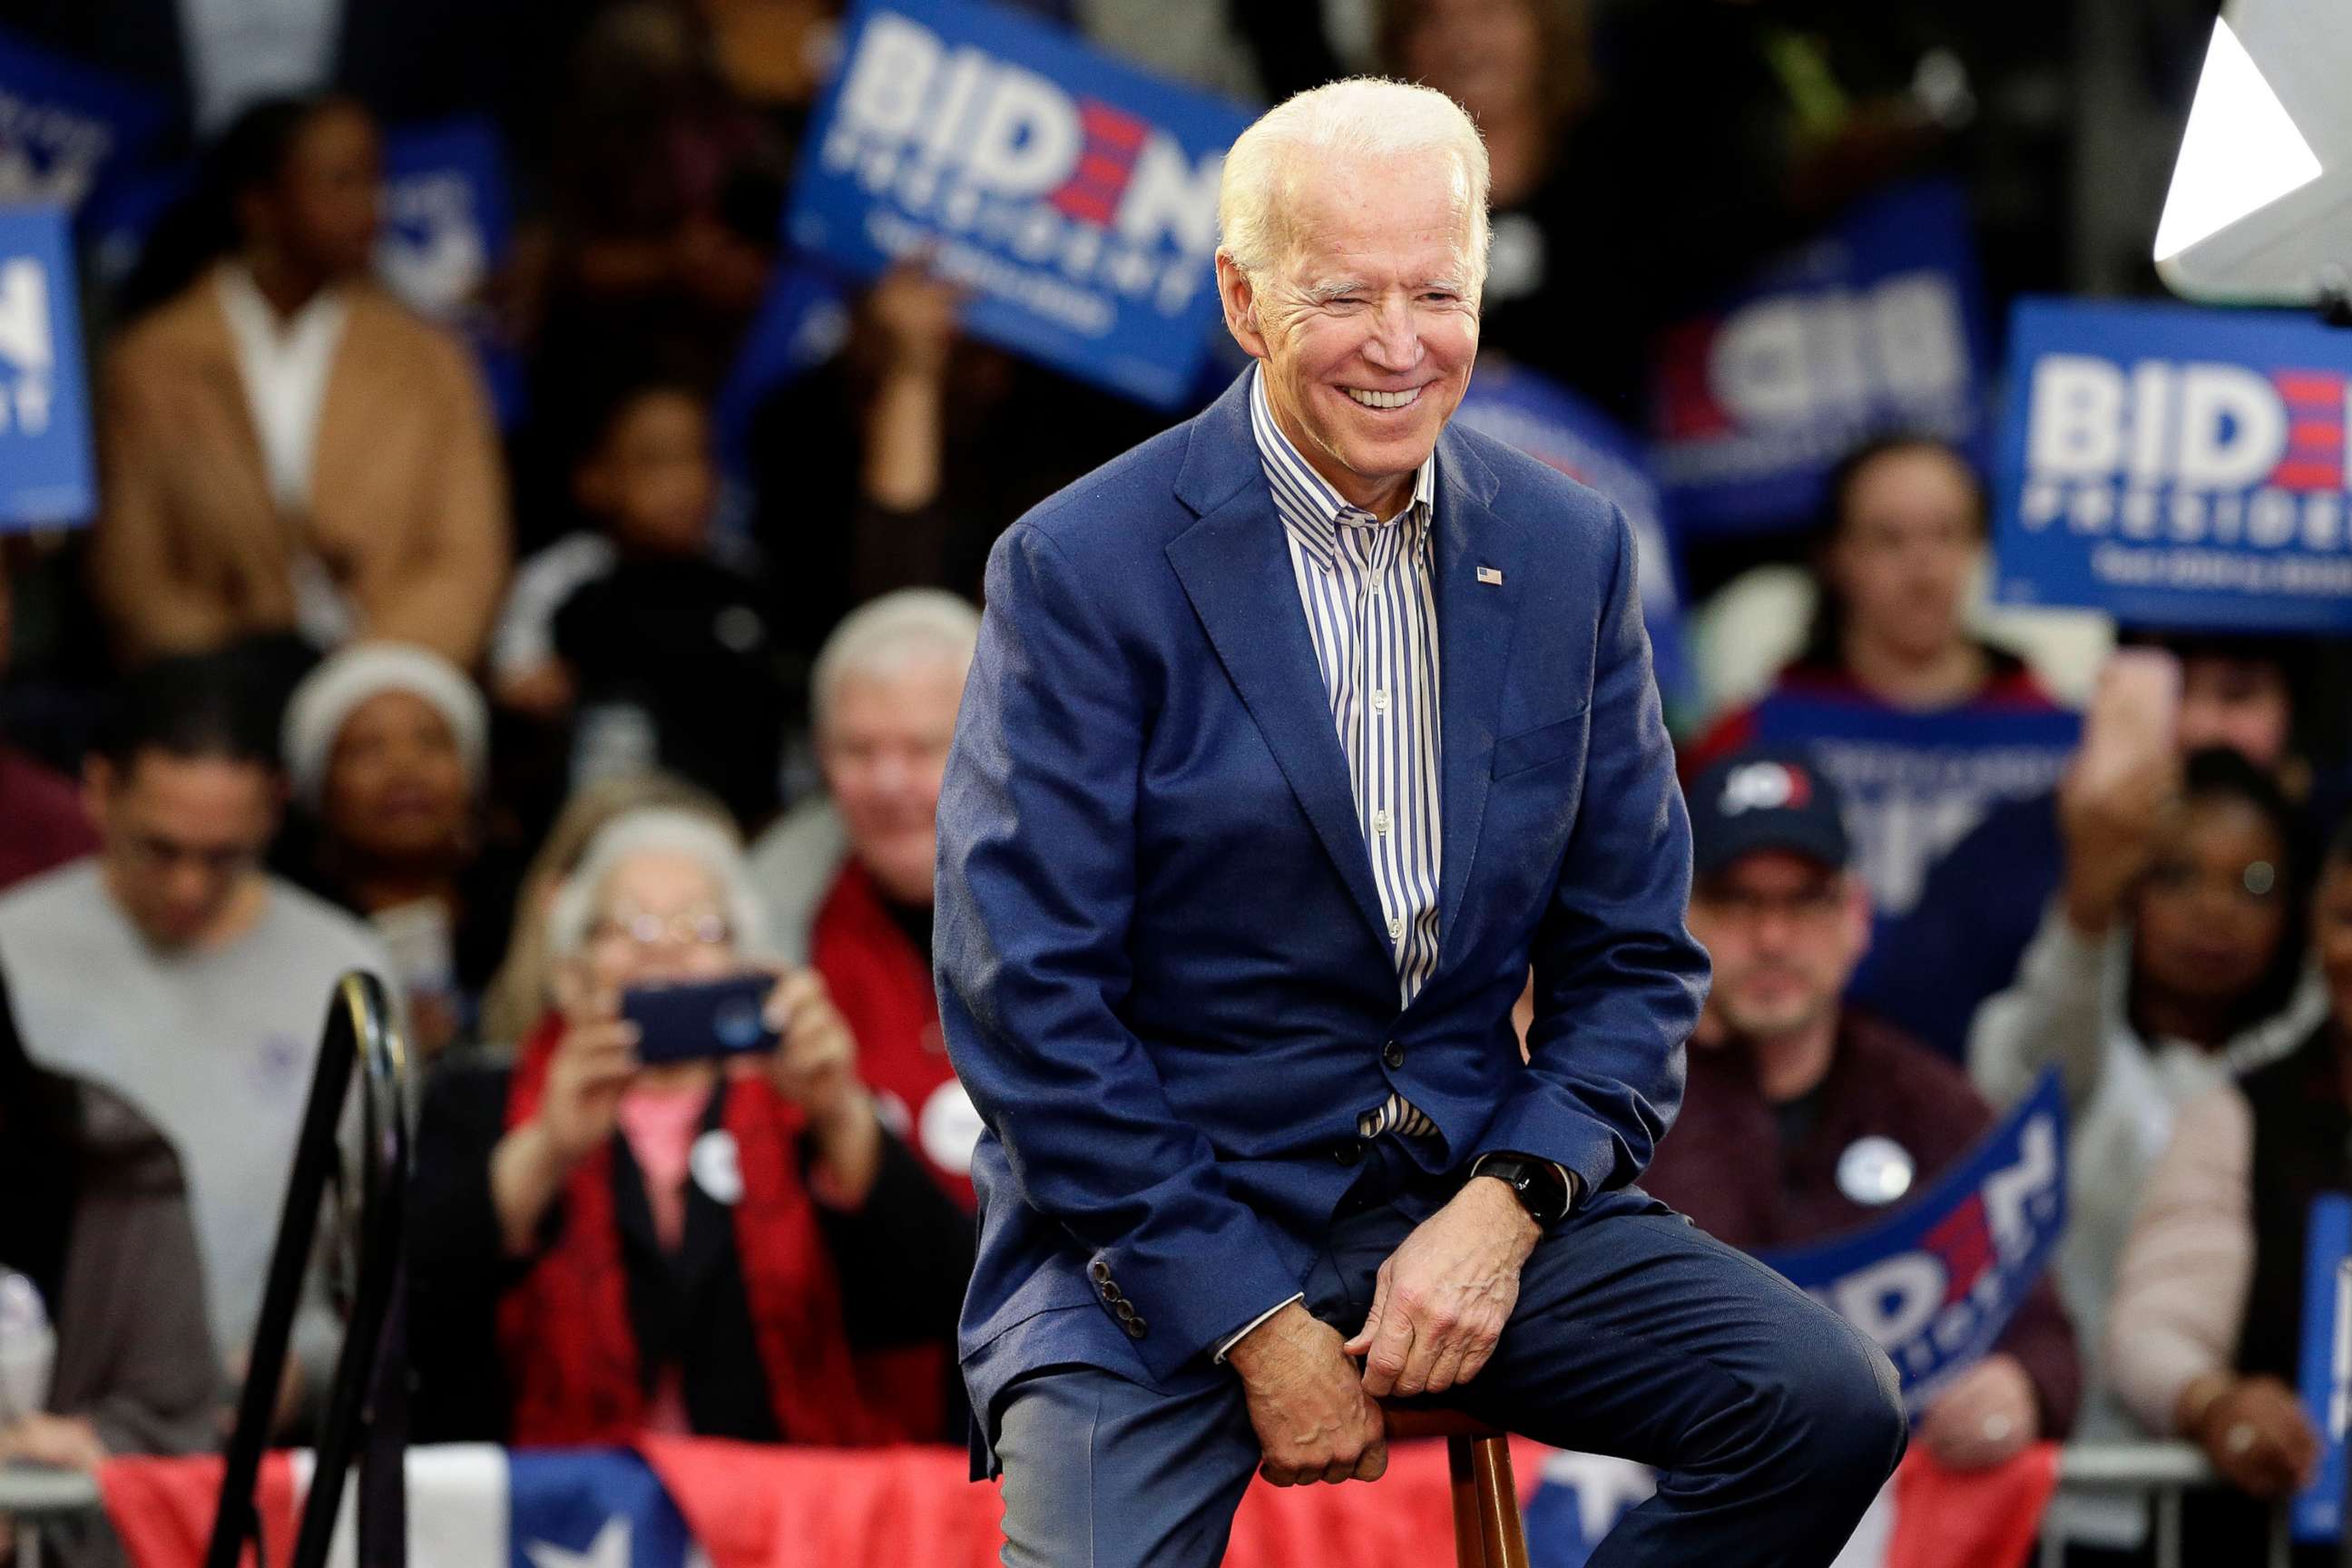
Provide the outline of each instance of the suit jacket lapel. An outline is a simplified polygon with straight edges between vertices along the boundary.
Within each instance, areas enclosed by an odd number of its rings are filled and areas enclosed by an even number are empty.
[[[1390,943],[1339,737],[1299,598],[1284,531],[1247,426],[1246,376],[1197,420],[1177,492],[1202,518],[1166,547],[1166,553],[1223,665],[1384,954]]]
[[[1528,575],[1522,564],[1523,536],[1487,508],[1496,483],[1491,469],[1450,431],[1439,442],[1435,566],[1442,709],[1440,968],[1460,949],[1455,931],[1475,860],[1491,777],[1500,702],[1519,597]],[[1499,581],[1480,581],[1481,566],[1499,574]]]

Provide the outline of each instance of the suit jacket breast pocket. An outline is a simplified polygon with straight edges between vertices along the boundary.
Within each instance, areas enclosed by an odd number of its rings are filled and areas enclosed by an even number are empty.
[[[1589,704],[1565,718],[1500,738],[1496,746],[1492,776],[1498,779],[1569,758],[1582,756],[1589,719]]]

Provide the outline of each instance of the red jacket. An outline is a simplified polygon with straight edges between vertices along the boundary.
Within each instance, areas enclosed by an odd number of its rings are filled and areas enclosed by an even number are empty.
[[[929,952],[920,952],[887,910],[869,875],[853,856],[846,863],[818,910],[812,932],[811,957],[856,1040],[860,1076],[881,1101],[883,1119],[915,1152],[944,1189],[968,1210],[977,1205],[969,1166],[981,1125],[946,1054]]]
[[[1832,1066],[1815,1092],[1811,1123],[1799,1142],[1785,1143],[1778,1116],[1757,1085],[1745,1043],[1690,1048],[1686,1090],[1680,1115],[1642,1180],[1643,1188],[1731,1246],[1750,1251],[1808,1242],[1861,1226],[1885,1212],[1848,1198],[1836,1179],[1840,1156],[1860,1138],[1889,1138],[1910,1153],[1922,1186],[1968,1151],[1997,1118],[1959,1069],[1925,1046],[1851,1009],[1842,1016]],[[2023,1364],[2037,1392],[2044,1436],[2063,1439],[2074,1421],[2080,1395],[2081,1372],[2073,1328],[2046,1273],[1996,1344]]]

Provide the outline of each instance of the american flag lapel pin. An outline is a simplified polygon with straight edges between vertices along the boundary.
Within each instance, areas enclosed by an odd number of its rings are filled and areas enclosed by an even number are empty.
[[[1479,565],[1475,571],[1476,581],[1481,584],[1500,585],[1503,582],[1505,577],[1500,570],[1486,565]]]

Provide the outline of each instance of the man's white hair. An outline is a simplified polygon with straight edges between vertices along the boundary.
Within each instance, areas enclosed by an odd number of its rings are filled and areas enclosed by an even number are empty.
[[[701,813],[667,805],[625,812],[603,826],[589,842],[576,870],[563,881],[550,907],[548,921],[549,951],[553,959],[568,959],[583,950],[604,910],[604,886],[621,862],[639,854],[679,855],[698,861],[708,873],[733,933],[737,954],[751,961],[769,956],[771,949],[764,908],[754,889],[740,840],[731,830]]]
[[[1361,77],[1335,81],[1296,94],[1260,117],[1231,146],[1223,163],[1218,214],[1222,252],[1244,273],[1260,277],[1280,262],[1290,237],[1289,213],[1297,192],[1316,178],[1316,165],[1333,158],[1383,163],[1422,154],[1449,154],[1457,165],[1457,197],[1468,232],[1469,291],[1474,300],[1484,288],[1490,238],[1488,153],[1475,124],[1457,102],[1436,89],[1387,79]]]
[[[947,590],[909,588],[881,595],[848,615],[828,637],[814,662],[811,679],[812,722],[816,733],[824,734],[830,710],[842,685],[853,676],[887,680],[920,663],[936,660],[967,671],[973,657],[981,623],[980,614],[968,601]]]

